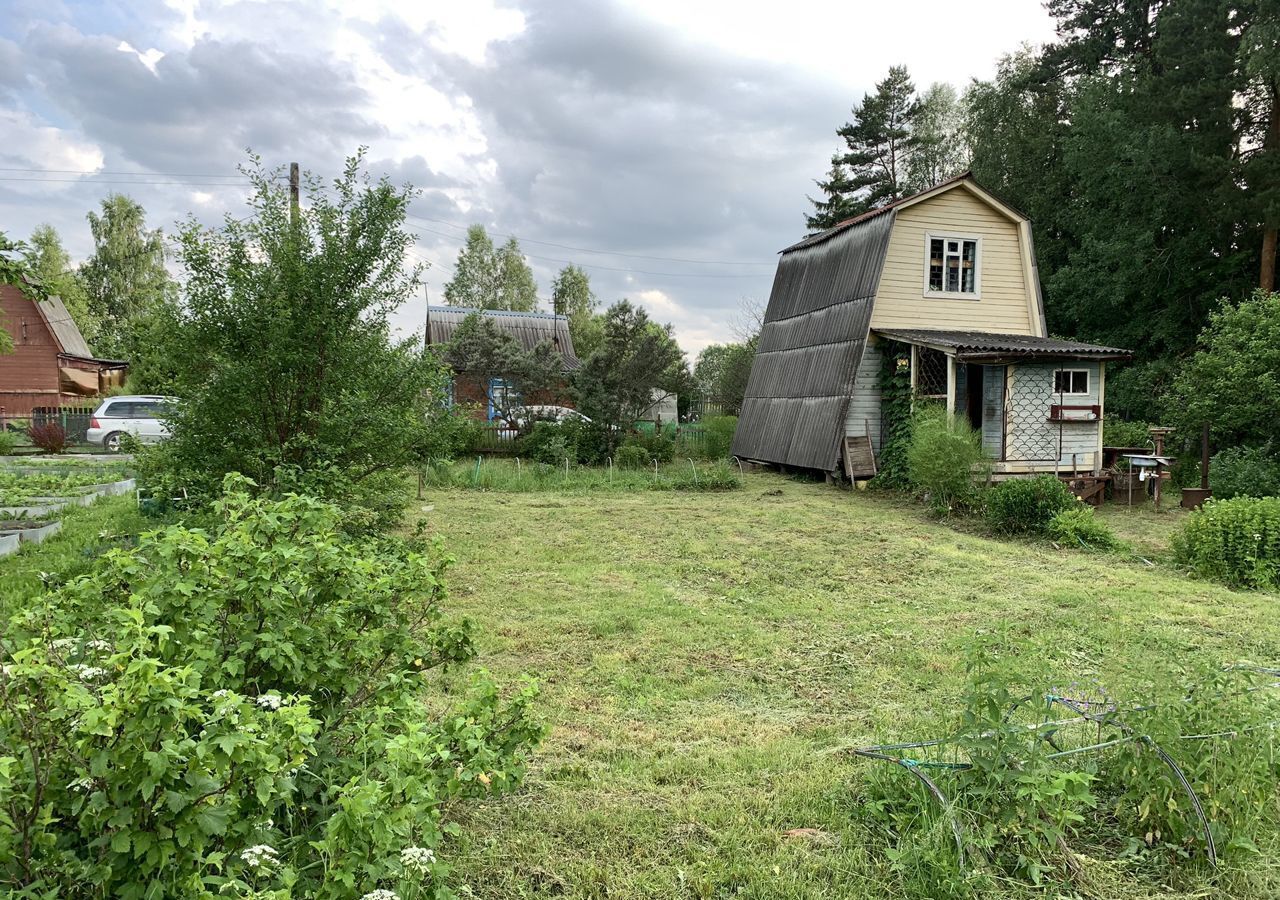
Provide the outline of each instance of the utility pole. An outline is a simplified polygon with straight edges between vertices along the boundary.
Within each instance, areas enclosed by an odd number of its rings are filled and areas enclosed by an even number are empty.
[[[290,200],[290,215],[291,225],[296,226],[298,217],[299,205],[300,181],[299,164],[296,162],[290,162],[289,182]]]

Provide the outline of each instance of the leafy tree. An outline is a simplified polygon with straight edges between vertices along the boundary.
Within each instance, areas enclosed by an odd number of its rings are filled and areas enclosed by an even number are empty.
[[[806,218],[810,229],[829,228],[841,219],[879,207],[906,194],[908,185],[908,159],[913,145],[911,127],[920,105],[906,67],[894,65],[886,78],[878,83],[874,94],[864,95],[862,102],[852,108],[853,119],[836,131],[846,144],[847,150],[833,157],[831,174],[826,182],[819,183],[824,195],[820,200],[811,200],[816,212]]]
[[[32,271],[29,247],[23,242],[10,239],[0,230],[0,284],[13,285],[28,295],[34,294],[39,300],[41,288]],[[6,328],[0,326],[0,354],[13,352],[13,338]]]
[[[71,265],[70,257],[64,247],[57,231],[49,224],[37,226],[30,238],[32,268],[49,293],[60,298],[81,333],[92,348],[97,336],[99,324],[89,306],[88,293],[81,278]]]
[[[1200,336],[1196,353],[1180,371],[1174,383],[1167,411],[1170,420],[1186,433],[1197,434],[1207,421],[1216,444],[1221,447],[1242,445],[1262,446],[1276,438],[1276,423],[1280,421],[1280,294],[1257,291],[1249,299],[1237,304],[1224,301],[1210,317],[1208,324]]]
[[[525,405],[533,403],[564,380],[564,360],[549,341],[543,341],[527,352],[514,337],[499,328],[493,319],[477,311],[467,316],[458,327],[452,340],[443,351],[443,359],[453,370],[477,379],[482,385],[489,403],[498,418],[509,423],[516,423]],[[499,378],[506,387],[502,390],[494,390],[494,384]]]
[[[911,136],[912,144],[906,165],[907,194],[916,193],[964,172],[968,165],[968,156],[963,135],[964,114],[956,91],[951,85],[939,82],[932,85],[920,98],[918,107],[912,121]]]
[[[496,301],[492,308],[517,311],[534,311],[537,307],[537,286],[531,269],[525,261],[516,238],[512,236],[498,252],[498,279]]]
[[[524,260],[516,239],[512,237],[500,248],[496,248],[482,225],[472,225],[468,230],[466,242],[454,267],[454,275],[445,286],[444,295],[451,305],[463,307],[523,311],[532,311],[537,307],[536,284],[531,270]]]
[[[146,229],[145,212],[139,204],[123,194],[111,194],[101,202],[101,215],[91,212],[87,215],[95,246],[94,252],[81,268],[80,275],[88,295],[88,308],[99,324],[94,352],[110,358],[128,358],[136,352],[147,352],[136,339],[135,326],[156,306],[173,297],[175,286],[165,265],[165,254],[161,231]]]
[[[744,343],[714,344],[707,346],[699,355],[694,367],[693,380],[697,390],[705,400],[719,405],[723,415],[737,416],[740,412],[756,348],[756,342],[753,338]]]
[[[598,301],[591,288],[588,274],[580,267],[570,264],[561,270],[552,284],[552,304],[554,313],[568,317],[570,337],[579,357],[586,357],[597,346],[600,333],[599,317],[595,313]]]
[[[266,488],[305,487],[310,493],[344,499],[359,496],[366,480],[410,462],[449,430],[448,414],[437,398],[444,396],[447,376],[437,359],[424,353],[418,340],[392,338],[388,316],[414,294],[421,270],[404,266],[412,237],[402,227],[412,190],[394,188],[385,178],[373,184],[362,172],[363,150],[328,188],[311,175],[305,179],[305,202],[295,209],[276,174],[256,165],[246,171],[252,182],[254,215],[241,221],[228,217],[221,228],[206,228],[190,219],[179,233],[179,258],[186,271],[185,302],[174,323],[167,353],[186,361],[176,387],[185,401],[175,414],[172,438],[160,450],[161,472],[175,484],[212,494],[225,471],[244,472]]]
[[[604,316],[602,343],[574,374],[574,386],[582,412],[600,424],[610,427],[609,437],[610,451],[616,444],[620,431],[630,427],[654,401],[655,391],[671,393],[679,387],[687,372],[683,354],[671,335],[671,325],[660,326],[650,320],[644,309],[623,300],[611,306]]]

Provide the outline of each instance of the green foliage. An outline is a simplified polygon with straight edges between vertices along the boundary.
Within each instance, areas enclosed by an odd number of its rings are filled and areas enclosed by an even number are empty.
[[[1168,414],[1172,422],[1188,433],[1198,434],[1204,422],[1210,423],[1212,436],[1220,446],[1259,445],[1273,439],[1280,416],[1280,293],[1267,294],[1259,291],[1238,305],[1224,301],[1212,315],[1199,337],[1197,353],[1182,368],[1174,382]]]
[[[737,416],[717,416],[705,419],[701,423],[705,433],[705,437],[702,451],[704,456],[709,459],[722,459],[729,456],[733,437],[736,430],[738,420]]]
[[[981,484],[984,479],[982,469],[985,458],[982,450],[981,435],[961,417],[948,415],[944,409],[932,405],[917,412],[912,428],[911,441],[907,451],[907,477],[912,488],[926,498],[934,512],[940,515],[973,511],[981,505]]]
[[[756,350],[757,335],[744,342],[725,344],[712,344],[703,349],[699,355],[693,370],[693,380],[698,392],[704,400],[718,405],[722,414],[736,417],[740,412]]]
[[[1210,461],[1210,485],[1216,498],[1227,499],[1239,496],[1252,497],[1271,497],[1280,496],[1280,460],[1269,444],[1265,447],[1237,447],[1224,449],[1213,456]]]
[[[149,331],[146,323],[153,310],[173,301],[176,288],[165,264],[166,258],[162,232],[146,228],[145,211],[137,202],[122,194],[111,194],[101,201],[101,216],[91,211],[87,216],[94,243],[94,252],[80,269],[79,274],[88,297],[88,309],[98,327],[93,350],[106,358],[123,359],[144,358],[159,348],[144,341]]]
[[[445,670],[473,656],[469,626],[444,619],[444,557],[406,542],[388,539],[355,541],[338,530],[339,509],[311,498],[252,499],[245,479],[228,475],[228,494],[216,504],[210,530],[173,526],[143,535],[136,549],[111,551],[87,574],[33,599],[8,623],[0,654],[0,885],[35,896],[79,895],[87,883],[106,896],[153,897],[157,884],[182,897],[255,896],[274,889],[286,896],[345,898],[386,887],[444,899],[448,865],[434,857],[457,804],[511,788],[524,775],[523,757],[542,732],[529,716],[536,689],[527,685],[509,700],[482,674],[465,700],[445,700]]]
[[[1198,576],[1236,587],[1269,590],[1280,588],[1280,498],[1263,498],[1237,497],[1232,499],[1212,499],[1190,516],[1181,533],[1176,535],[1173,543],[1176,559]]]
[[[1053,518],[1065,510],[1073,508],[1078,502],[1065,483],[1052,475],[1042,474],[1027,478],[1011,478],[995,484],[986,494],[985,519],[994,531],[1004,534],[1044,534]]]
[[[534,423],[531,432],[522,439],[520,452],[535,461],[552,465],[561,465],[566,458],[577,460],[576,433],[558,423],[543,421]]]
[[[1069,689],[1022,686],[1001,670],[995,658],[980,650],[972,659],[958,723],[941,743],[946,761],[932,758],[931,750],[911,747],[904,752],[930,755],[907,764],[931,777],[947,800],[943,808],[912,779],[888,766],[873,771],[864,815],[884,830],[887,857],[912,894],[965,896],[978,887],[1012,878],[1039,886],[1070,890],[1092,848],[1127,844],[1126,854],[1165,865],[1205,853],[1203,825],[1169,763],[1176,763],[1201,802],[1220,859],[1232,862],[1253,856],[1274,821],[1274,798],[1278,774],[1267,734],[1280,708],[1273,691],[1262,692],[1263,674],[1246,666],[1215,670],[1134,702],[1098,696],[1077,683]],[[966,884],[958,867],[956,835],[964,848],[972,879]]]
[[[454,276],[445,284],[444,293],[450,305],[469,308],[532,311],[537,307],[536,284],[531,270],[522,256],[517,240],[513,237],[497,250],[482,225],[472,225],[468,230],[466,242],[454,266]]]
[[[674,437],[674,427],[668,428],[636,431],[628,435],[625,440],[622,449],[628,446],[637,446],[644,449],[650,461],[656,460],[660,463],[669,463],[675,458],[676,444]]]
[[[163,495],[215,496],[223,473],[236,470],[252,477],[265,490],[281,489],[305,471],[312,492],[344,503],[360,501],[364,479],[452,450],[441,441],[454,435],[453,412],[438,400],[447,394],[445,369],[415,341],[392,338],[389,315],[416,292],[418,270],[406,267],[406,252],[414,239],[401,227],[413,191],[364,177],[360,155],[349,160],[341,177],[327,187],[308,174],[302,207],[292,211],[286,183],[259,166],[246,170],[254,189],[253,216],[226,220],[220,229],[209,229],[192,220],[181,229],[179,257],[186,270],[185,303],[170,332],[167,354],[183,360],[176,392],[184,400],[173,415],[171,439],[149,450],[140,466],[149,488]]]
[[[19,438],[18,434],[6,428],[0,428],[0,456],[12,455],[19,443]]]
[[[70,256],[65,249],[57,231],[50,224],[43,224],[33,230],[30,240],[32,270],[50,294],[59,297],[81,333],[91,347],[95,347],[100,325],[98,318],[90,308],[88,292],[80,275],[72,266]]]
[[[1148,423],[1139,421],[1127,421],[1108,415],[1103,421],[1103,444],[1108,447],[1133,448],[1149,448],[1153,446]]]
[[[880,375],[882,435],[877,474],[874,481],[877,485],[893,488],[909,487],[907,455],[912,442],[913,414],[913,401],[910,377],[910,351],[906,345],[885,341],[882,350]]]
[[[623,300],[611,307],[605,315],[602,343],[573,374],[573,385],[581,411],[599,425],[610,429],[607,436],[611,446],[620,430],[631,426],[652,403],[655,390],[671,390],[688,375],[683,354],[673,338],[670,325],[660,326],[650,320],[644,309]]]
[[[646,447],[637,443],[626,443],[618,448],[615,455],[615,465],[622,469],[643,469],[652,465],[652,457]]]
[[[1122,544],[1108,525],[1097,517],[1092,507],[1078,502],[1073,506],[1059,512],[1048,522],[1045,531],[1049,538],[1072,547],[1081,546],[1087,549],[1108,551],[1123,548]]]

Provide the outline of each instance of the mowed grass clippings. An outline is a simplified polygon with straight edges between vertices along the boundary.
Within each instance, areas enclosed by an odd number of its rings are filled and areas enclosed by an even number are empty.
[[[709,495],[651,493],[610,495],[433,491],[416,514],[458,560],[450,576],[450,611],[477,621],[481,663],[506,681],[527,671],[542,683],[541,708],[551,729],[520,792],[467,812],[462,836],[451,849],[459,882],[484,898],[781,897],[886,897],[896,889],[882,843],[858,817],[858,796],[872,762],[852,759],[842,747],[941,736],[951,721],[963,685],[965,653],[976,635],[997,645],[1010,666],[1030,681],[1099,680],[1121,697],[1176,677],[1179,664],[1280,660],[1280,620],[1276,596],[1233,592],[1130,557],[1057,550],[1045,543],[999,541],[953,529],[899,498],[756,474],[737,492]],[[1099,865],[1106,878],[1079,887],[1084,897],[1275,896],[1280,889],[1274,840],[1248,870],[1213,875],[1196,859],[1168,882],[1151,881],[1123,862]],[[1148,552],[1182,519],[1138,510],[1128,525],[1111,509],[1105,518]],[[998,896],[1044,896],[1017,884],[1002,884]]]

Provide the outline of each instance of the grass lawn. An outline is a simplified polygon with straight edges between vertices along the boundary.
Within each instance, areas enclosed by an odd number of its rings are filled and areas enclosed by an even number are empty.
[[[1175,674],[1180,663],[1280,662],[1280,597],[1236,592],[1183,578],[1164,565],[1166,537],[1184,513],[1112,508],[1104,516],[1155,568],[1140,561],[985,538],[930,521],[919,507],[892,498],[759,474],[729,493],[508,493],[430,489],[426,509],[415,512],[454,554],[451,608],[477,621],[482,664],[506,680],[527,671],[543,683],[542,708],[551,730],[521,791],[468,811],[463,837],[451,850],[461,881],[480,897],[678,897],[829,898],[894,896],[895,883],[882,849],[858,819],[857,798],[872,762],[853,759],[840,747],[943,735],[963,683],[966,646],[981,632],[1029,679],[1098,679],[1120,694]],[[1153,882],[1122,861],[1103,859],[1089,865],[1077,891],[1095,897],[1215,896],[1264,897],[1280,895],[1280,842],[1272,840],[1251,866],[1213,875],[1199,858],[1187,862],[1169,882]],[[820,840],[784,836],[794,828],[819,829]],[[1010,883],[996,895],[1044,895]]]

